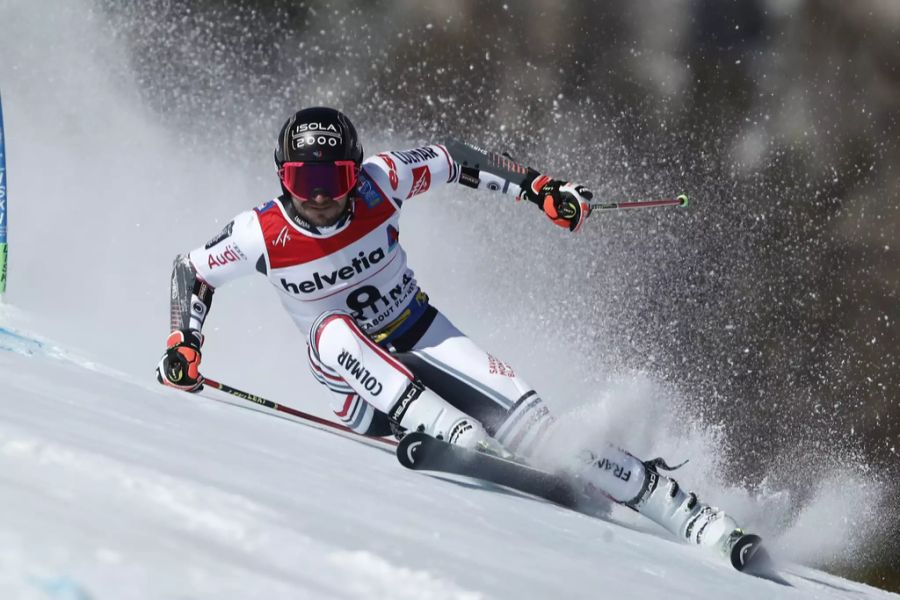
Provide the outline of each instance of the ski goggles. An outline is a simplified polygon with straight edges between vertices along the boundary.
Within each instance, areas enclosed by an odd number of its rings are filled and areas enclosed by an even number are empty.
[[[326,195],[336,200],[348,194],[354,187],[356,183],[358,170],[355,162],[351,160],[344,160],[327,163],[305,162],[285,162],[279,170],[279,176],[284,187],[294,196],[302,201],[306,201],[320,194]]]

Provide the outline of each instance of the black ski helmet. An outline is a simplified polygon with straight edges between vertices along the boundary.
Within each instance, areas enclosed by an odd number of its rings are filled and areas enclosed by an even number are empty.
[[[284,123],[279,133],[274,154],[275,166],[280,170],[285,162],[332,162],[342,160],[352,160],[358,165],[362,164],[363,150],[353,125],[346,115],[335,109],[326,107],[312,107],[298,111]]]

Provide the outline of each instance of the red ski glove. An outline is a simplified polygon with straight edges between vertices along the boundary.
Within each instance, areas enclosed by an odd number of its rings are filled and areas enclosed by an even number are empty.
[[[202,389],[203,379],[199,372],[199,368],[201,361],[201,347],[203,343],[204,337],[200,331],[191,329],[175,330],[169,336],[167,342],[167,349],[157,367],[157,378],[160,383],[186,391],[195,392]]]
[[[547,176],[539,174],[535,171],[529,169],[529,177],[526,181],[522,194],[525,198],[540,207],[554,223],[562,227],[566,227],[573,232],[577,232],[591,212],[589,202],[593,197],[593,192],[584,186],[553,179]]]

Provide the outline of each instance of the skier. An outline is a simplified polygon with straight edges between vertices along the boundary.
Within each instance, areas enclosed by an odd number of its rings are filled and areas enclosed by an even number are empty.
[[[254,271],[267,277],[299,329],[307,336],[307,359],[313,376],[332,392],[332,407],[338,418],[355,432],[376,437],[418,430],[468,448],[481,448],[533,460],[552,431],[555,420],[540,397],[510,366],[486,352],[452,325],[418,286],[399,241],[399,214],[404,203],[431,189],[451,185],[493,190],[536,204],[554,223],[576,233],[589,215],[592,193],[586,187],[549,177],[508,160],[505,167],[522,176],[513,182],[452,155],[445,145],[435,144],[404,151],[383,152],[365,159],[356,130],[344,113],[319,106],[298,111],[281,127],[274,156],[283,194],[239,215],[206,245],[176,257],[171,282],[171,333],[156,372],[160,383],[191,392],[201,389],[202,331],[216,288]],[[643,462],[619,448],[607,446],[579,454],[568,468],[572,477],[645,515],[684,541],[723,549],[741,532],[732,518],[681,489],[675,480],[659,471],[663,461]],[[487,152],[479,164],[489,164]]]

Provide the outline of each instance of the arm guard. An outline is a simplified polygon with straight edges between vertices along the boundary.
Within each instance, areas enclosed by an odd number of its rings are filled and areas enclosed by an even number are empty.
[[[459,183],[471,188],[492,190],[519,197],[528,186],[538,175],[536,171],[518,164],[508,155],[495,153],[455,140],[449,140],[445,146],[453,158],[460,166]]]
[[[178,255],[174,262],[171,281],[170,329],[173,331],[187,329],[202,330],[205,319],[211,306],[214,288],[198,277],[196,271],[187,255]]]

